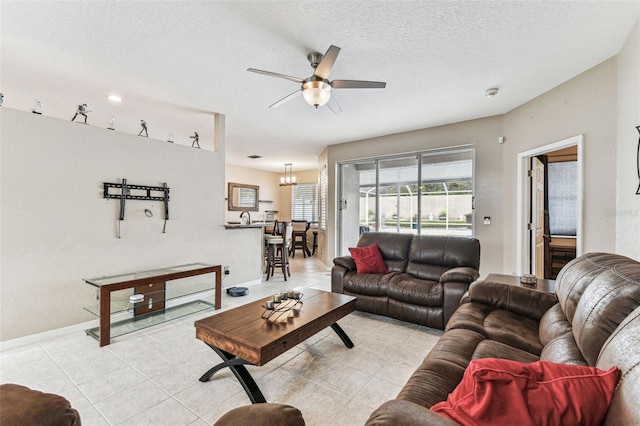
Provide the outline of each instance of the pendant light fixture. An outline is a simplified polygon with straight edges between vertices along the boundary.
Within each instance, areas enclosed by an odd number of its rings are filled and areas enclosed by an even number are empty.
[[[280,186],[290,186],[297,185],[296,178],[292,173],[292,163],[286,163],[285,166],[285,171],[284,175],[280,179]]]

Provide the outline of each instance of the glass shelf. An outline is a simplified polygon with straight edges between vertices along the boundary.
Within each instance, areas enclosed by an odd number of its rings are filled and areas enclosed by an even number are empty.
[[[175,273],[190,271],[206,267],[212,266],[212,265],[201,263],[191,263],[193,264],[188,264],[165,268],[137,272],[133,273],[99,277],[98,278],[84,279],[85,282],[94,286],[99,287],[112,284],[137,280],[151,277],[158,278],[159,282],[163,278]]]
[[[179,280],[173,281],[171,285],[164,290],[144,294],[146,299],[153,298],[153,304],[187,296],[206,291],[213,291],[215,288],[215,283],[211,282],[189,282],[185,278],[183,283]],[[113,292],[110,304],[110,313],[114,314],[131,310],[137,306],[142,306],[146,301],[131,303],[129,297],[135,293],[134,289],[127,289]],[[83,308],[93,314],[100,317],[100,305],[99,300],[94,304]]]
[[[215,304],[204,300],[197,300],[191,302],[168,308],[160,312],[155,312],[140,316],[111,323],[111,337],[117,337],[121,336],[175,319],[206,310],[215,308]],[[96,327],[85,330],[86,333],[99,341],[100,339],[99,327]]]
[[[101,346],[109,345],[110,341],[111,331],[117,336],[167,321],[212,307],[219,309],[221,305],[222,269],[221,265],[213,265],[202,263],[193,263],[163,268],[87,279],[83,281],[97,289],[97,301],[84,309],[99,317],[99,327],[85,331],[90,335],[98,339]],[[208,297],[208,292],[214,292],[214,304],[201,300]],[[130,300],[133,295],[143,296],[141,300]],[[112,321],[112,314],[118,315]]]

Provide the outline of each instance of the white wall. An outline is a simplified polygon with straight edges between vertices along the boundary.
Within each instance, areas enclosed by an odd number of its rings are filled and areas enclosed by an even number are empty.
[[[506,227],[513,232],[505,232],[504,272],[515,272],[516,258],[516,161],[518,153],[578,135],[584,135],[584,146],[583,165],[584,169],[583,230],[583,249],[585,253],[594,251],[615,252],[615,213],[616,151],[616,59],[610,59],[566,82],[550,91],[505,114],[505,140],[503,156],[505,182],[503,196],[507,217]]]
[[[259,186],[259,199],[273,201],[272,203],[263,202],[259,204],[259,212],[250,212],[252,221],[260,221],[265,215],[265,210],[277,210],[276,219],[282,221],[291,220],[291,186],[279,186],[280,182],[280,177],[285,173],[271,172],[230,164],[226,164],[225,169],[226,180],[225,187],[225,198],[227,190],[227,183],[232,182]],[[318,174],[317,170],[311,170],[301,171],[293,170],[298,183],[317,183],[318,178]],[[238,221],[240,212],[228,211],[226,204],[225,206],[225,221]]]
[[[640,19],[636,24],[617,58],[617,79],[618,83],[617,94],[617,172],[616,195],[616,237],[615,248],[617,253],[640,260],[640,195],[635,194],[639,184],[636,166],[639,134],[635,127],[640,125]]]
[[[228,182],[231,182],[259,186],[259,200],[265,200],[272,201],[272,203],[260,202],[258,212],[250,212],[252,221],[258,221],[263,219],[265,215],[265,210],[282,210],[281,195],[279,189],[279,175],[275,173],[262,170],[228,164],[225,164],[225,198],[227,198]],[[240,212],[227,210],[229,205],[225,204],[225,221],[238,221]]]
[[[481,241],[481,276],[491,272],[516,273],[516,162],[518,153],[578,135],[584,135],[584,251],[617,252],[640,260],[640,195],[634,195],[637,187],[636,160],[638,133],[635,129],[640,123],[640,23],[637,23],[619,55],[602,63],[504,115],[433,128],[329,146],[319,157],[319,166],[327,164],[329,178],[328,231],[319,241],[326,244],[326,256],[321,257],[330,265],[336,251],[336,223],[338,212],[336,206],[336,162],[473,143],[476,149],[475,183],[476,187],[475,236]],[[483,216],[492,216],[491,226],[481,225]],[[497,136],[505,136],[505,144],[497,145]]]
[[[328,180],[328,211],[326,241],[326,259],[330,265],[336,253],[336,222],[338,212],[336,206],[336,163],[342,161],[408,152],[422,151],[430,149],[471,144],[476,148],[475,181],[476,189],[475,236],[481,241],[481,273],[485,274],[502,270],[503,250],[504,216],[501,198],[503,181],[502,176],[502,146],[497,143],[498,137],[502,135],[502,116],[497,116],[454,124],[330,146],[327,148]],[[490,216],[492,221],[490,226],[482,225],[483,216]],[[322,163],[323,157],[318,161]]]
[[[261,273],[261,235],[255,230],[224,231],[224,144],[215,152],[145,138],[3,107],[0,111],[1,136],[0,227],[0,337],[2,341],[95,319],[82,308],[95,302],[96,291],[81,279],[200,261],[231,266],[231,273],[223,285],[260,279]],[[103,199],[102,182],[120,182],[120,178],[127,178],[128,183],[155,186],[166,182],[170,188],[170,217],[165,235],[161,233],[164,215],[162,202],[127,201],[121,239],[115,238],[119,201]],[[146,218],[144,208],[152,210],[154,218]]]

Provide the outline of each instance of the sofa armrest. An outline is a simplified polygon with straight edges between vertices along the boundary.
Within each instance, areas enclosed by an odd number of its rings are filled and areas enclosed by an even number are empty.
[[[458,308],[462,302],[463,298],[467,292],[469,287],[469,283],[457,281],[450,281],[442,285],[444,294],[443,311],[443,324],[445,327],[453,314]]]
[[[558,302],[556,295],[533,290],[518,286],[495,282],[487,281],[476,281],[469,286],[468,301],[481,303],[503,309],[538,320],[539,320],[545,312]]]
[[[333,260],[334,264],[332,268],[331,275],[331,291],[337,293],[344,293],[344,279],[347,272],[352,271],[357,271],[355,262],[351,256],[341,256],[343,257],[338,257]]]
[[[347,271],[351,270],[355,271],[357,270],[355,262],[351,256],[341,256],[343,257],[338,257],[333,260],[334,265],[336,265],[344,267]]]
[[[459,426],[459,423],[431,411],[427,408],[407,400],[392,400],[386,402],[373,412],[365,424],[367,426],[394,426],[401,425],[424,426]]]
[[[238,407],[231,410],[218,419],[214,426],[270,426],[274,425],[293,426],[304,426],[305,422],[299,409],[293,407],[288,405],[275,403],[262,403]]]
[[[479,273],[476,269],[469,267],[455,267],[444,272],[441,276],[439,281],[443,284],[453,281],[469,284],[473,282],[479,278]]]

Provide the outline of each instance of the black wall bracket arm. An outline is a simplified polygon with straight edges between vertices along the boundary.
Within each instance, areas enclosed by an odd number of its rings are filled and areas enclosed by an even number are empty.
[[[120,205],[117,234],[117,238],[121,238],[120,231],[120,223],[124,220],[125,210],[125,202],[127,199],[131,200],[154,201],[163,201],[164,205],[165,217],[162,233],[166,233],[166,223],[169,218],[169,209],[170,189],[165,182],[162,187],[155,186],[133,185],[127,184],[127,180],[123,178],[121,183],[103,183],[103,198],[120,200]]]

